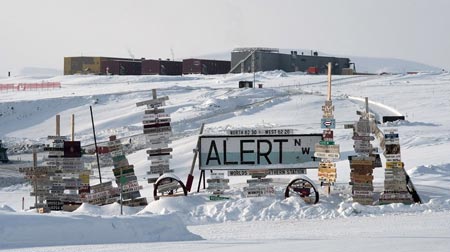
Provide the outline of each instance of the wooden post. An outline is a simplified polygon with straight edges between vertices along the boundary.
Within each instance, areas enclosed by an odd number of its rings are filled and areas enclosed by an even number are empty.
[[[71,119],[71,141],[74,141],[74,134],[75,120],[75,116],[76,115],[72,114]]]
[[[152,95],[153,99],[156,99],[157,98],[156,89],[152,89]]]
[[[365,107],[367,119],[369,118],[369,106],[368,97],[365,97]]]
[[[35,202],[35,207],[38,212],[37,204],[38,200],[37,195],[37,180],[38,182],[35,171],[37,167],[37,154],[36,149],[37,148],[33,147],[33,176],[34,184]]]
[[[330,61],[328,64],[328,82],[327,97],[327,101],[331,101],[331,72],[332,66]]]
[[[198,139],[197,144],[194,150],[194,157],[192,161],[191,168],[190,173],[189,171],[188,178],[186,184],[187,191],[191,191],[193,181],[194,177],[193,174],[199,150],[199,141]],[[200,135],[204,134],[203,133],[205,123],[202,123],[201,126],[200,131]]]
[[[97,164],[99,175],[100,184],[102,184],[102,180],[100,167],[99,158],[97,142],[96,137],[94,121],[92,109],[92,106],[90,106],[90,110],[92,126],[94,139],[95,150],[96,154]]]
[[[56,116],[56,136],[60,136],[60,116],[58,113]]]

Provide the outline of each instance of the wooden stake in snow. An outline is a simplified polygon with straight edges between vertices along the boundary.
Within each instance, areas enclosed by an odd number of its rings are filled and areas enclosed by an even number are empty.
[[[97,144],[96,137],[94,121],[92,109],[92,106],[90,106],[90,110],[92,126],[94,139],[95,150],[96,152],[97,164],[99,175],[100,184],[102,184],[102,180],[100,168],[99,157]]]
[[[56,115],[56,136],[60,136],[60,115],[58,115],[60,114]]]
[[[327,101],[331,101],[331,62],[329,62],[328,65],[328,82],[327,97]]]
[[[74,134],[75,120],[75,116],[76,115],[72,114],[71,119],[71,141],[74,141]]]

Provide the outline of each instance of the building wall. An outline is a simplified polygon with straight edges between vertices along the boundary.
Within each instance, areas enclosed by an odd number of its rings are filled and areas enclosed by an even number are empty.
[[[142,67],[141,74],[144,75],[182,75],[182,66],[183,66],[182,62],[177,61],[157,60],[145,60],[143,61],[142,62]]]
[[[105,60],[101,63],[102,67],[101,74],[122,75],[140,75],[141,73],[141,61],[117,60]]]
[[[144,75],[159,75],[160,73],[160,62],[157,60],[144,60],[143,62],[142,60],[141,70],[141,74]]]
[[[66,75],[77,74],[100,74],[102,57],[65,57],[64,60],[64,74]]]
[[[202,72],[202,64],[200,59],[184,59],[182,64],[183,74],[201,74]]]
[[[317,67],[320,73],[326,73],[328,62],[332,62],[333,66],[332,70],[333,74],[342,74],[342,68],[350,68],[350,60],[346,58],[327,57],[291,54],[284,54],[260,51],[255,51],[255,71],[263,71],[282,70],[286,72],[290,72],[301,71],[305,72],[310,67]],[[231,57],[231,67],[232,69],[250,54],[251,54],[251,50],[246,52],[232,52]],[[232,73],[248,72],[252,72],[252,61],[253,56],[249,56],[244,62],[244,63],[234,69]]]
[[[230,65],[231,65],[230,61],[207,60],[201,59],[186,59],[184,60],[183,61],[183,74],[224,74],[229,72],[230,70]]]
[[[134,61],[131,59],[122,58],[104,57],[100,57],[94,56],[96,57],[86,56],[82,56],[78,57],[64,57],[64,75],[81,74],[105,74],[104,69],[103,62],[110,60],[123,60]]]

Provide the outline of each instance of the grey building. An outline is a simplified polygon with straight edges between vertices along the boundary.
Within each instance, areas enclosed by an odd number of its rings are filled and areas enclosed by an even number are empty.
[[[278,49],[270,48],[236,48],[231,53],[231,68],[230,73],[238,73],[258,71],[282,70],[286,72],[292,72],[299,71],[306,72],[311,68],[315,69],[315,73],[326,73],[328,61],[333,64],[332,73],[339,75],[343,73],[343,69],[347,69],[350,68],[350,59],[324,56],[319,56],[316,52],[309,55],[297,54],[297,51],[293,51],[289,54],[280,53]]]

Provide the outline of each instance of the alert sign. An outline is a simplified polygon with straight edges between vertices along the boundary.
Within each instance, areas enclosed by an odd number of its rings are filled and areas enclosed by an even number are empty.
[[[290,135],[212,135],[200,136],[199,168],[203,170],[234,170],[257,169],[275,169],[298,168],[317,168],[318,160],[314,157],[315,147],[322,139],[322,134],[295,134]]]

